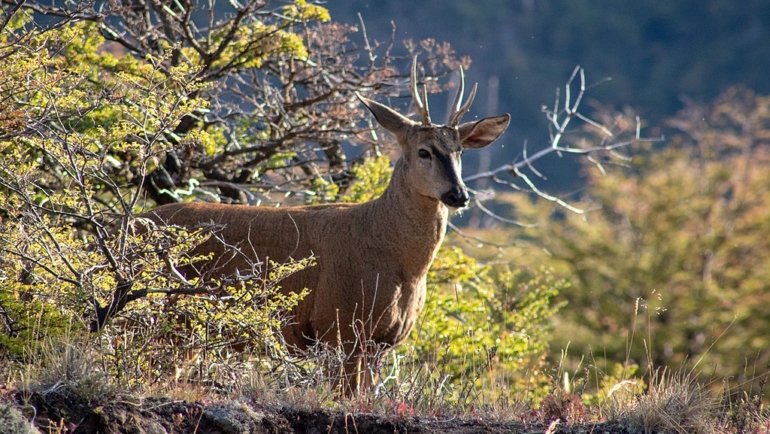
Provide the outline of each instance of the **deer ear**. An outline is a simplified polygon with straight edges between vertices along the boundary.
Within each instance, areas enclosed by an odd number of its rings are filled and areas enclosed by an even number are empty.
[[[510,115],[506,113],[498,116],[489,117],[476,121],[468,122],[461,124],[458,128],[460,138],[463,148],[470,148],[472,149],[481,148],[495,141],[507,128],[510,122]]]
[[[391,108],[377,102],[364,97],[356,93],[356,95],[361,102],[365,105],[374,116],[378,123],[383,127],[400,138],[406,131],[410,127],[415,123]]]

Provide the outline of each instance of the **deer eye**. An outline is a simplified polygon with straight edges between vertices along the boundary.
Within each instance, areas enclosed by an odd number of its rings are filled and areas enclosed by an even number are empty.
[[[419,149],[418,152],[418,156],[421,158],[426,159],[430,159],[431,157],[431,156],[430,152],[424,149]]]

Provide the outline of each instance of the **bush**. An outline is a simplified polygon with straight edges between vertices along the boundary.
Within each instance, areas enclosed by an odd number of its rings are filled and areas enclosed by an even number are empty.
[[[40,431],[35,428],[20,412],[10,405],[6,403],[0,403],[0,434],[38,434]]]
[[[192,348],[222,348],[221,343],[205,340],[214,329],[230,339],[225,347],[249,338],[269,339],[301,297],[277,297],[277,282],[285,275],[311,264],[305,261],[275,269],[271,276],[246,276],[221,287],[215,282],[185,281],[171,270],[197,260],[185,254],[205,236],[175,228],[134,232],[135,212],[143,206],[142,179],[152,172],[166,153],[180,146],[172,140],[174,126],[196,111],[205,110],[209,102],[194,95],[207,87],[196,78],[197,68],[185,63],[165,69],[160,58],[115,57],[101,51],[100,36],[94,24],[70,21],[50,31],[37,30],[20,16],[3,34],[2,68],[8,72],[1,93],[12,105],[0,124],[0,188],[4,192],[1,204],[0,279],[3,289],[0,298],[6,327],[1,341],[4,351],[19,358],[25,345],[34,347],[45,336],[57,336],[67,327],[100,332],[99,342],[104,345],[101,362],[128,383],[155,378],[174,361],[161,351],[148,351],[156,342],[168,340],[181,320],[189,324],[173,351],[186,351]],[[127,332],[142,334],[140,339],[126,339]],[[237,310],[232,308],[236,299],[241,303]]]
[[[458,248],[450,245],[440,251],[429,277],[429,290],[424,314],[413,333],[414,351],[420,362],[427,364],[429,372],[441,373],[456,389],[450,399],[471,398],[490,403],[501,399],[536,402],[550,389],[551,381],[545,360],[553,317],[563,304],[554,300],[558,293],[568,287],[565,281],[555,278],[548,270],[542,269],[529,273],[518,269],[514,271],[507,265],[480,265]]]

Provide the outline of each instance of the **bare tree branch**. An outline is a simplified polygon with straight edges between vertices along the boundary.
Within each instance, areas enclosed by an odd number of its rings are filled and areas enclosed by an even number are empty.
[[[490,170],[466,176],[463,181],[469,182],[485,179],[491,179],[499,183],[504,183],[516,189],[522,188],[515,184],[516,179],[521,181],[527,190],[574,213],[584,214],[585,210],[576,207],[562,199],[544,192],[530,179],[524,170],[528,170],[539,178],[546,178],[535,166],[535,162],[551,154],[568,154],[585,157],[594,162],[593,154],[606,154],[614,157],[617,149],[628,147],[636,143],[661,141],[664,137],[642,137],[640,122],[638,118],[633,139],[618,139],[611,129],[592,119],[580,111],[580,105],[585,95],[586,90],[585,71],[578,65],[573,71],[564,88],[564,98],[562,103],[557,90],[553,109],[542,108],[551,128],[549,145],[530,155],[525,141],[521,157],[509,163],[504,164]],[[562,144],[568,135],[579,132],[581,128],[594,130],[601,138],[598,145],[581,147]],[[487,208],[480,208],[497,221],[505,221],[506,219],[493,213]],[[573,119],[579,119],[583,125],[570,129]],[[501,181],[500,176],[510,176],[513,181]],[[576,84],[578,91],[574,98],[572,91]]]

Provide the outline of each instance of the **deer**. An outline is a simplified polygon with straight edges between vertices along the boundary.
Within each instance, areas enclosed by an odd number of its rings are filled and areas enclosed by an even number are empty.
[[[381,196],[366,203],[271,207],[201,202],[166,204],[142,215],[157,224],[182,226],[188,228],[216,227],[216,234],[195,248],[193,253],[211,255],[196,273],[217,276],[231,276],[250,267],[256,261],[286,261],[314,256],[316,264],[291,275],[280,282],[282,293],[309,291],[291,314],[293,319],[280,331],[288,347],[300,352],[320,343],[343,350],[346,357],[340,386],[345,394],[355,394],[372,384],[371,371],[364,366],[367,346],[375,345],[383,355],[406,339],[424,307],[428,271],[444,239],[450,213],[469,206],[469,192],[462,179],[461,156],[464,150],[482,148],[492,143],[504,133],[510,122],[510,114],[486,117],[479,120],[460,122],[476,96],[477,84],[473,85],[466,102],[463,68],[459,68],[459,84],[446,124],[434,124],[429,113],[427,90],[419,91],[416,56],[411,65],[410,93],[421,121],[414,121],[385,105],[355,93],[378,124],[393,135],[401,150],[388,185]]]

